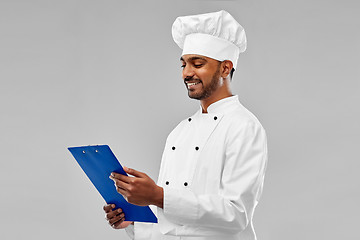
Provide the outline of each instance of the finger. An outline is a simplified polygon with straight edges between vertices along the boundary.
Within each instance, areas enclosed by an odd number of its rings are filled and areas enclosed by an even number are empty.
[[[137,170],[125,167],[123,168],[125,172],[131,175],[137,177],[141,177],[139,178],[143,177],[146,177],[147,175],[145,173],[138,171]]]
[[[106,214],[106,220],[109,220],[118,215],[123,213],[122,209],[118,208],[120,209],[117,209],[113,211],[111,211]]]
[[[122,189],[117,187],[116,189],[118,193],[119,193],[126,199],[127,199],[128,193],[126,190]]]
[[[109,220],[109,224],[112,225],[117,222],[124,218],[125,214],[123,213],[120,214],[115,216],[111,219]]]
[[[112,172],[110,176],[109,177],[110,179],[115,180],[119,180],[124,182],[129,183],[131,179],[131,177],[123,175],[118,173]]]
[[[108,204],[104,206],[103,209],[106,213],[110,212],[114,207],[115,209],[115,204]]]
[[[111,225],[112,227],[116,229],[120,227],[120,226],[125,220],[125,218],[121,218],[120,220]]]
[[[126,190],[129,188],[129,184],[121,181],[119,180],[114,180],[114,183],[117,188],[120,188]]]

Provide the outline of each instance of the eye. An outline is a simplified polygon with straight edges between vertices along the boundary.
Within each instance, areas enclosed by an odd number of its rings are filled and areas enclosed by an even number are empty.
[[[202,64],[194,64],[194,67],[196,68],[200,68],[204,65]]]
[[[181,68],[185,68],[185,65],[181,65]]]

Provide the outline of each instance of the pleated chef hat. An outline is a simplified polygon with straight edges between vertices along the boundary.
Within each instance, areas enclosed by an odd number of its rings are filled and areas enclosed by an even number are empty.
[[[182,55],[189,54],[196,54],[212,58],[219,61],[229,60],[232,61],[234,68],[236,68],[238,58],[240,53],[245,52],[247,43],[246,40],[245,29],[227,12],[223,10],[218,12],[178,17],[174,22],[172,28],[172,36],[177,45],[183,50]]]

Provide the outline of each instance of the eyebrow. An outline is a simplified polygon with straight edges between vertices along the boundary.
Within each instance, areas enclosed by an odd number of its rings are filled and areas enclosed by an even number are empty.
[[[208,61],[206,59],[202,57],[194,56],[195,57],[191,57],[187,60],[191,61],[198,60],[202,60],[206,62]],[[180,61],[185,61],[182,56],[180,59]]]

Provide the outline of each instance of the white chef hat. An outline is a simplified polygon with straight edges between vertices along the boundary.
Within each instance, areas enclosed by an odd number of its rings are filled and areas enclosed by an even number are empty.
[[[233,67],[236,68],[238,58],[240,53],[245,52],[247,43],[244,29],[228,12],[221,10],[222,11],[197,15],[185,16],[178,17],[174,22],[172,28],[172,36],[177,45],[183,50],[182,55],[189,54],[196,54],[212,58],[219,61],[229,60],[233,62]]]

